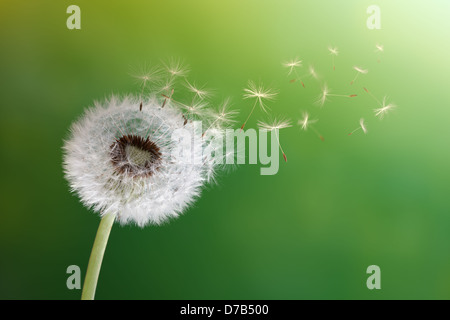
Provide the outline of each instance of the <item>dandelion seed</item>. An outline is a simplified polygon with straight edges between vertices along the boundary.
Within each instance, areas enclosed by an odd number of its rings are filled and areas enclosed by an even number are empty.
[[[332,55],[332,60],[333,70],[335,70],[335,56],[338,56],[339,52],[338,53],[338,49],[337,47],[333,47],[329,46],[328,48],[328,52],[329,50],[331,57]]]
[[[302,130],[306,131],[309,129],[313,130],[314,134],[315,132],[319,138],[323,141],[324,141],[324,139],[322,135],[316,130],[314,126],[311,126],[314,124],[318,122],[318,120],[316,119],[310,119],[310,115],[306,112],[304,112],[303,115],[303,119],[301,119],[298,121],[298,125],[300,125]]]
[[[188,67],[184,65],[182,61],[178,59],[171,59],[167,64],[163,64],[166,70],[170,75],[170,78],[173,79],[179,77],[184,77],[188,74],[189,70],[189,68]]]
[[[368,72],[368,70],[367,69],[363,69],[359,67],[355,66],[353,68],[356,72],[356,74],[354,78],[351,82],[350,84],[353,84],[356,80],[358,78],[359,74],[367,74]]]
[[[375,49],[376,47],[375,52],[379,53],[382,52],[380,53],[384,52],[384,46],[379,44],[376,44],[375,47]],[[380,63],[380,59],[377,59],[377,62]]]
[[[289,68],[288,75],[289,75],[297,68],[302,66],[302,60],[299,60],[296,56],[296,58],[289,61],[283,63],[283,66],[287,68]]]
[[[376,47],[375,52],[383,52],[384,50],[384,46],[379,44],[376,44],[375,47]]]
[[[302,126],[300,127],[305,131],[307,130],[310,125],[315,123],[319,120],[314,119],[310,119],[309,113],[305,112],[303,114],[303,119],[299,120],[298,124]]]
[[[161,70],[159,67],[155,66],[149,67],[151,66],[144,65],[144,66],[140,68],[140,70],[132,72],[133,77],[139,81],[141,87],[139,108],[141,112],[142,111],[143,101],[143,94],[145,89],[147,89],[147,86],[152,83],[155,83],[159,81],[161,77]]]
[[[174,82],[175,82],[173,78],[169,78],[165,80],[165,81],[157,91],[159,93],[164,93],[169,94],[174,87]]]
[[[316,100],[316,104],[320,104],[318,105],[323,106],[330,96],[339,97],[343,97],[352,98],[358,96],[355,94],[346,95],[344,94],[334,94],[330,93],[330,89],[328,87],[326,83],[325,83],[322,88],[321,94],[319,96],[317,102]]]
[[[297,82],[298,80],[305,89],[305,85],[303,80],[302,79],[312,78],[317,79],[319,78],[319,76],[315,69],[311,64],[308,68],[308,72],[307,73],[300,76],[299,77],[295,69],[294,70],[296,76],[297,77],[289,81],[292,83]]]
[[[188,81],[186,79],[186,86],[190,92],[194,93],[193,101],[196,98],[200,98],[198,99],[203,100],[207,97],[211,95],[211,92],[203,88],[205,87],[199,87],[194,84],[192,84]]]
[[[316,79],[320,78],[319,77],[319,76],[316,71],[314,67],[315,66],[310,65],[309,68],[309,72],[310,76]]]
[[[154,92],[161,94],[164,98],[164,100],[162,104],[162,107],[164,107],[167,101],[171,99],[173,95],[174,91],[174,79],[173,77],[169,77],[171,78],[166,79],[163,85],[157,90]]]
[[[238,112],[234,110],[230,110],[230,100],[229,98],[225,100],[224,100],[220,106],[218,112],[214,112],[212,115],[213,121],[205,131],[203,134],[203,137],[206,133],[206,132],[215,126],[221,125],[225,124],[230,125],[236,122],[234,118],[238,113]]]
[[[209,114],[209,110],[207,109],[208,105],[207,103],[200,101],[195,101],[195,102],[189,105],[181,104],[179,104],[181,108],[185,110],[186,111],[185,116],[188,120],[199,120],[205,117]]]
[[[395,105],[393,104],[386,104],[387,97],[384,97],[383,100],[381,107],[379,108],[374,109],[375,115],[377,118],[378,116],[380,120],[383,119],[386,114],[390,111],[395,108]]]
[[[243,94],[244,99],[250,99],[255,98],[255,102],[247,118],[241,127],[242,131],[251,116],[257,104],[259,104],[260,108],[265,112],[267,112],[267,106],[264,105],[264,99],[269,101],[274,99],[277,94],[273,89],[269,88],[264,88],[261,84],[257,85],[252,81],[248,81],[248,88],[244,88],[244,96]]]
[[[364,87],[363,89],[374,99],[380,107],[381,108],[378,108],[374,109],[375,115],[377,117],[379,117],[379,119],[383,119],[384,117],[388,112],[396,107],[394,104],[387,104],[387,97],[385,96],[382,101],[381,101],[374,96],[368,89]]]
[[[292,126],[290,120],[283,119],[277,120],[275,119],[272,123],[267,123],[262,121],[258,121],[258,125],[260,129],[266,131],[275,132],[280,150],[281,150],[285,162],[287,162],[287,158],[285,152],[284,152],[280,142],[279,135],[279,130],[290,127]]]
[[[360,121],[360,126],[354,130],[350,133],[347,135],[351,135],[355,132],[359,130],[361,130],[365,133],[363,134],[367,134],[367,128],[365,122],[363,118],[361,118]]]

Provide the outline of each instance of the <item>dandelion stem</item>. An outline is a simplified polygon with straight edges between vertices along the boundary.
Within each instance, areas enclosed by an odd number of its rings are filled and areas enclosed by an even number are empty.
[[[104,254],[112,226],[116,216],[117,215],[109,213],[104,216],[101,220],[95,239],[93,247],[91,253],[89,261],[86,275],[81,298],[83,300],[93,300],[95,295],[96,288],[99,275]]]

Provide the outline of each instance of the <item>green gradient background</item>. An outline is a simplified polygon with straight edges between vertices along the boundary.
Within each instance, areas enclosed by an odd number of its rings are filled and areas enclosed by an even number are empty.
[[[67,265],[78,264],[84,275],[99,219],[70,194],[61,169],[61,147],[70,125],[92,101],[114,93],[137,92],[136,84],[129,75],[130,67],[174,56],[184,58],[192,67],[190,78],[216,89],[216,101],[226,94],[234,97],[235,107],[241,109],[241,122],[251,106],[240,98],[248,79],[260,80],[280,90],[279,98],[271,106],[274,113],[299,119],[302,109],[308,109],[321,119],[316,127],[325,135],[325,143],[296,127],[281,131],[281,138],[290,162],[281,164],[276,176],[259,176],[259,165],[244,165],[221,178],[218,186],[208,187],[201,198],[183,216],[163,226],[142,228],[114,225],[97,289],[97,299],[363,299],[450,298],[450,214],[449,210],[450,64],[450,26],[448,1],[126,1],[1,1],[0,8],[1,183],[0,188],[0,299],[79,299],[81,292],[66,289]],[[297,55],[313,64],[336,92],[356,93],[360,96],[350,100],[335,98],[321,110],[311,104],[319,91],[319,83],[309,80],[305,89],[290,83],[280,62]],[[373,117],[373,102],[362,89],[363,85],[379,96],[388,95],[399,107],[381,122]],[[372,292],[366,288],[366,267],[374,263],[382,267],[382,290]],[[72,3],[82,7],[82,30],[71,31],[66,28],[66,7]],[[366,29],[366,8],[373,3],[381,6],[382,30]],[[347,136],[362,115],[368,120],[370,134]],[[354,64],[369,68],[369,73],[350,86]],[[331,59],[326,49],[332,43],[340,48],[334,73],[331,69]],[[386,46],[382,56],[373,51],[377,42]],[[262,114],[259,110],[247,126],[253,127]]]

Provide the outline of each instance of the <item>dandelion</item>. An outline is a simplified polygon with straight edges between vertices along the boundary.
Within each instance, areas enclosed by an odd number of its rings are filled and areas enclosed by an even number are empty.
[[[286,128],[291,127],[291,122],[288,120],[283,119],[277,120],[276,119],[270,123],[262,122],[263,121],[258,121],[258,126],[259,126],[261,130],[267,131],[274,132],[277,138],[278,144],[284,158],[285,162],[287,162],[287,158],[285,152],[284,152],[280,142],[279,135],[279,130]]]
[[[259,104],[260,108],[265,112],[267,112],[267,107],[264,103],[264,100],[273,100],[278,93],[269,88],[264,88],[261,84],[257,86],[254,82],[250,81],[248,83],[248,88],[244,89],[245,94],[243,95],[244,99],[250,99],[255,98],[255,102],[247,118],[241,127],[242,131],[251,116],[257,104]]]
[[[324,140],[324,139],[322,135],[317,131],[314,126],[311,126],[314,124],[318,122],[318,120],[316,119],[310,119],[310,115],[306,112],[304,112],[303,115],[303,119],[301,119],[298,121],[298,125],[300,125],[302,130],[306,131],[311,128],[318,136],[323,142]]]
[[[367,132],[367,127],[363,118],[361,118],[360,121],[360,126],[354,130],[352,132],[348,134],[349,136],[353,134],[355,132],[359,130],[361,130],[365,133],[363,134],[367,134],[368,130]]]
[[[352,98],[357,96],[356,94],[352,94],[348,95],[344,94],[332,94],[326,83],[325,83],[322,88],[321,94],[319,96],[317,101],[315,102],[321,106],[323,106],[330,96],[339,97],[343,97]]]
[[[332,60],[333,70],[335,70],[335,56],[338,56],[339,52],[338,53],[338,49],[337,47],[333,47],[329,46],[328,48],[328,52],[329,50],[331,57],[332,55]]]
[[[139,110],[136,103],[142,99],[129,96],[120,99],[113,96],[107,101],[95,104],[93,108],[86,110],[82,118],[72,125],[70,136],[64,144],[64,172],[72,191],[78,195],[85,206],[94,210],[102,217],[90,258],[81,299],[93,299],[104,252],[112,225],[116,221],[123,225],[128,224],[135,224],[141,227],[152,224],[158,225],[178,216],[189,207],[200,194],[202,187],[214,177],[217,167],[214,162],[203,163],[203,151],[211,145],[206,139],[195,139],[195,125],[192,121],[186,121],[182,111],[169,102],[164,109],[160,107],[155,97],[149,98],[142,102],[144,107]],[[193,139],[179,138],[181,133],[183,138],[192,133]]]
[[[356,80],[358,78],[359,74],[367,74],[368,72],[368,70],[367,69],[363,69],[359,67],[355,66],[353,68],[356,72],[356,74],[354,78],[351,82],[350,84],[353,84]]]

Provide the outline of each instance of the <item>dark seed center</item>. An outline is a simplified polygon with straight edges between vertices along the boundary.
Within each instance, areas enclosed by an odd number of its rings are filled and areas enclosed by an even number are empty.
[[[161,159],[161,153],[159,148],[149,137],[145,138],[135,135],[125,135],[120,138],[116,139],[110,148],[111,160],[117,172],[135,177],[142,177],[151,176],[159,167]]]

